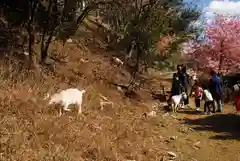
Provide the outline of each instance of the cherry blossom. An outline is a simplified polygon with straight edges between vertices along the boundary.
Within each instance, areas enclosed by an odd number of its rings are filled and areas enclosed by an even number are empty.
[[[205,30],[204,41],[200,42],[195,42],[193,52],[188,53],[192,60],[196,61],[199,65],[199,67],[203,67],[212,68],[218,72],[226,74],[236,72],[240,70],[240,18],[233,18],[225,17],[217,15],[215,19],[210,22],[212,23],[207,24]]]

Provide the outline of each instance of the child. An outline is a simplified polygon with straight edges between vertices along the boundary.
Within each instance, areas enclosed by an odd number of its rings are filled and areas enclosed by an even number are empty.
[[[211,94],[207,89],[205,86],[203,92],[205,101],[204,106],[204,112],[205,114],[209,113],[210,114],[215,113],[215,103]],[[211,105],[213,109],[211,112],[211,107]],[[207,110],[208,108],[208,112]]]
[[[198,82],[196,81],[194,86],[195,92],[195,99],[196,111],[200,112],[200,107],[201,99],[203,94],[203,90],[200,86]]]

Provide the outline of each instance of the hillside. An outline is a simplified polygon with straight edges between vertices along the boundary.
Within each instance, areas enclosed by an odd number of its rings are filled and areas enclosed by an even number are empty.
[[[2,58],[1,65],[1,94],[0,119],[1,123],[0,130],[0,160],[9,160],[28,161],[38,160],[51,161],[55,160],[62,161],[123,161],[127,160],[146,161],[172,160],[181,161],[194,161],[192,160],[205,161],[240,160],[239,151],[239,116],[228,114],[235,110],[228,106],[224,106],[226,113],[219,115],[208,116],[196,115],[192,110],[183,112],[174,116],[165,111],[162,103],[152,98],[149,91],[160,89],[160,83],[165,86],[169,86],[170,75],[163,75],[159,72],[153,71],[146,76],[148,79],[148,85],[144,86],[138,93],[138,97],[131,99],[127,98],[124,94],[116,89],[110,82],[124,83],[130,77],[125,70],[113,66],[110,62],[110,58],[104,49],[97,48],[92,48],[80,46],[79,43],[74,42],[67,44],[64,50],[68,55],[67,63],[57,63],[53,70],[56,72],[44,72],[44,75],[40,77],[31,72],[19,72],[20,66],[15,60],[9,64],[7,58]],[[57,109],[53,107],[48,107],[47,102],[43,100],[46,93],[53,93],[70,87],[86,88],[87,91],[84,100],[83,115],[77,117],[76,112],[65,113],[62,117],[57,117]],[[99,104],[99,93],[109,98],[114,104],[113,108],[107,106],[101,112]],[[143,118],[142,114],[153,110],[157,111],[157,116],[153,118]],[[50,50],[59,53],[63,50],[59,44],[53,43]],[[176,158],[172,156],[176,154]]]

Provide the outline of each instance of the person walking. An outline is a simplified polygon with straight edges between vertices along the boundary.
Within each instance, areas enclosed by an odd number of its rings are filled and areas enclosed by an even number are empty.
[[[182,92],[186,92],[187,96],[188,97],[184,100],[184,104],[188,106],[189,102],[189,87],[188,89],[189,85],[189,77],[186,70],[186,66],[183,66],[181,72],[180,79],[182,87],[181,93]]]
[[[181,75],[181,66],[179,65],[177,65],[177,72],[173,74],[172,85],[171,91],[171,95],[170,97],[174,95],[179,95],[181,92],[181,83],[180,79]]]
[[[172,82],[171,95],[171,96],[178,95],[181,93],[181,89],[180,80],[177,74],[178,73],[174,73]]]
[[[211,70],[210,75],[211,76],[209,88],[210,92],[211,93],[214,100],[216,101],[217,105],[217,111],[215,112],[222,112],[222,98],[223,94],[222,91],[221,80],[220,78],[214,70]]]
[[[179,64],[177,67],[177,72],[173,74],[172,85],[171,90],[171,94],[168,100],[168,101],[170,100],[172,96],[177,95],[179,95],[181,92],[181,82],[180,78],[181,74],[181,67]]]

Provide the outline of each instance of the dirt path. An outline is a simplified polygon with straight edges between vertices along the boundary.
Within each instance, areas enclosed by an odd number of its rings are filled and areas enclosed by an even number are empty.
[[[163,124],[164,129],[162,132],[163,143],[164,142],[168,148],[168,150],[174,152],[177,156],[176,160],[181,161],[191,160],[194,161],[214,161],[233,160],[237,161],[240,160],[240,141],[239,143],[240,136],[240,132],[239,127],[240,123],[240,119],[237,115],[233,114],[234,110],[230,106],[224,105],[224,113],[220,114],[210,115],[196,114],[193,109],[189,110],[184,110],[177,114],[172,116],[170,112],[161,113]]]
[[[179,113],[173,118],[170,113],[164,113],[160,115],[166,116],[162,119],[166,121],[166,129],[164,133],[165,142],[171,151],[176,153],[179,157],[175,160],[189,161],[187,160],[208,161],[218,161],[229,160],[240,161],[240,141],[239,143],[240,135],[240,117],[236,115],[235,108],[231,105],[223,105],[223,113],[219,114],[209,115],[205,115],[196,113],[194,109],[193,97],[190,101],[190,106],[193,108],[184,110]],[[163,83],[167,86],[169,86],[169,81],[171,76],[169,74],[163,76],[157,76],[159,81]],[[161,108],[160,111],[164,111]]]

